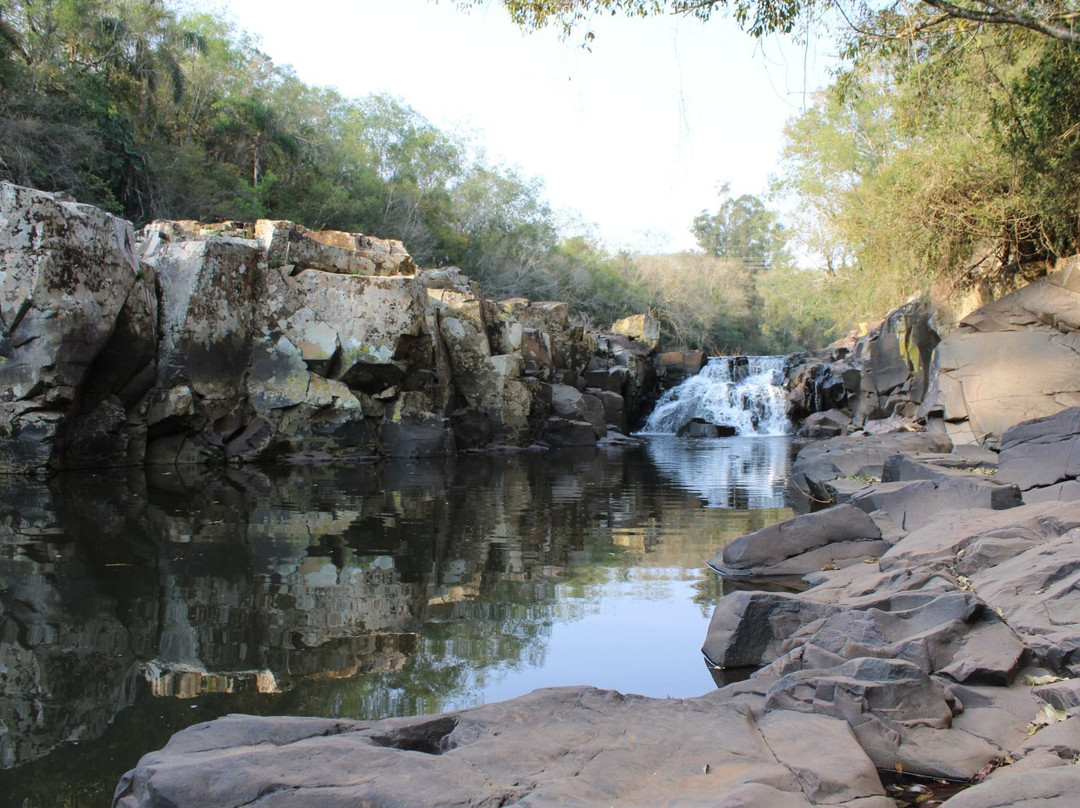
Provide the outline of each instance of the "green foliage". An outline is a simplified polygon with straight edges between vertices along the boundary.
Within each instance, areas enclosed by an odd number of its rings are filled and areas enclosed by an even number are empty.
[[[1022,275],[1030,263],[1072,252],[1080,245],[1077,200],[1080,196],[1080,99],[1077,95],[1077,47],[1015,29],[969,27],[965,29],[926,31],[903,47],[899,42],[862,41],[850,54],[853,59],[815,106],[789,124],[782,173],[775,190],[793,196],[801,215],[793,227],[802,249],[837,277],[836,292],[855,320],[871,319],[909,297]]]
[[[708,253],[723,258],[738,259],[751,272],[770,269],[788,259],[784,251],[786,236],[775,212],[768,209],[758,197],[746,194],[734,199],[728,195],[728,185],[721,188],[721,203],[715,214],[704,211],[694,219],[692,230],[700,247]]]

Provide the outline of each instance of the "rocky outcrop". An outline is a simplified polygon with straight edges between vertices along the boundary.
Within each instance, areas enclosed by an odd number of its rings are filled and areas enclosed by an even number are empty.
[[[1063,409],[1080,404],[1080,353],[1077,333],[1080,328],[1080,261],[1075,258],[1067,260],[1057,271],[983,307],[962,319],[957,330],[939,344],[935,357],[935,382],[921,412],[926,418],[940,417],[957,442],[972,442],[1001,437],[1006,430],[1020,422],[1051,415]]]
[[[814,438],[836,437],[855,431],[894,431],[896,426],[915,417],[930,385],[932,357],[940,339],[933,327],[931,310],[919,301],[913,301],[890,312],[880,324],[858,338],[823,351],[789,356],[786,370],[792,419],[803,424],[803,435]]]
[[[891,312],[879,326],[863,336],[823,351],[798,355],[789,359],[788,380],[792,417],[801,424],[800,434],[812,438],[829,438],[861,432],[872,434],[910,428],[914,422],[945,433],[957,444],[988,443],[996,447],[1009,429],[1020,423],[1053,415],[1080,404],[1080,353],[1077,336],[1080,325],[1080,256],[1060,261],[1056,271],[979,308],[962,319],[951,333],[939,335],[935,329],[935,312],[915,301]]]
[[[211,805],[227,808],[258,804],[289,806],[363,805],[367,806],[418,805],[460,806],[515,805],[731,806],[748,805],[890,807],[876,774],[845,721],[795,712],[758,716],[745,705],[711,696],[681,701],[652,699],[587,688],[558,688],[538,691],[514,700],[441,716],[366,722],[233,716],[190,728],[174,736],[166,748],[150,755],[119,784],[113,804],[118,808]],[[809,747],[793,740],[808,734],[818,741]]]
[[[626,334],[589,334],[569,322],[567,304],[483,300],[475,286],[454,269],[418,270],[401,243],[341,232],[312,232],[288,221],[258,221],[252,228],[236,223],[155,222],[136,235],[129,223],[53,195],[0,184],[0,472],[138,464],[230,463],[429,456],[494,445],[591,444],[631,428],[655,395],[655,323],[645,316],[623,328]],[[552,403],[556,386],[572,387],[580,400],[559,412]]]

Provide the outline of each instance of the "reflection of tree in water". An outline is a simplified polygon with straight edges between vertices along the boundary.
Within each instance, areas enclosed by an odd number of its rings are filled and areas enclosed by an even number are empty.
[[[713,576],[700,568],[726,540],[779,518],[776,512],[702,510],[700,500],[672,487],[643,453],[590,451],[462,457],[454,461],[393,463],[354,468],[301,467],[270,472],[138,471],[124,478],[69,475],[49,482],[7,483],[0,596],[0,658],[34,674],[24,680],[0,680],[0,744],[9,773],[0,772],[0,803],[102,805],[120,773],[182,726],[229,712],[313,714],[368,718],[429,712],[474,703],[487,685],[514,670],[543,665],[552,624],[578,620],[596,611],[604,584],[627,580],[643,590],[673,576],[692,576],[702,608],[715,602]]]

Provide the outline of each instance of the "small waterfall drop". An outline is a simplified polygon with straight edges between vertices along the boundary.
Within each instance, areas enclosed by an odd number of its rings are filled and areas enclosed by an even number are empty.
[[[783,356],[750,356],[746,357],[713,357],[699,373],[664,393],[643,428],[640,434],[677,434],[682,426],[696,418],[712,424],[733,427],[739,436],[777,436],[790,434],[786,395],[783,386]]]

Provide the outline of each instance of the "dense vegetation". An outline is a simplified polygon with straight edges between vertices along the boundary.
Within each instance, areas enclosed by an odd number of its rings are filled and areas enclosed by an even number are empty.
[[[288,218],[317,229],[342,229],[401,239],[423,266],[458,265],[490,295],[572,300],[580,319],[601,326],[632,312],[649,310],[662,318],[669,344],[719,351],[773,352],[820,345],[909,297],[1037,272],[1044,262],[1080,248],[1080,45],[1032,26],[972,20],[936,4],[848,10],[846,22],[827,29],[844,44],[845,59],[832,87],[788,126],[786,151],[771,193],[794,200],[795,219],[783,225],[761,197],[721,195],[717,206],[689,222],[701,251],[665,257],[612,254],[546,204],[541,182],[487,161],[475,142],[435,127],[400,99],[380,95],[354,99],[301,82],[291,71],[274,64],[246,34],[209,15],[180,15],[159,0],[0,0],[0,179],[73,195],[142,223],[155,218],[235,219]],[[525,26],[559,22],[569,29],[595,12],[644,14],[683,10],[705,18],[724,7],[754,34],[808,25],[813,8],[837,9],[839,5],[740,0],[734,3],[635,0],[578,0],[558,3],[504,2]],[[1027,2],[1024,13],[1067,34],[1076,15],[1070,7]]]

